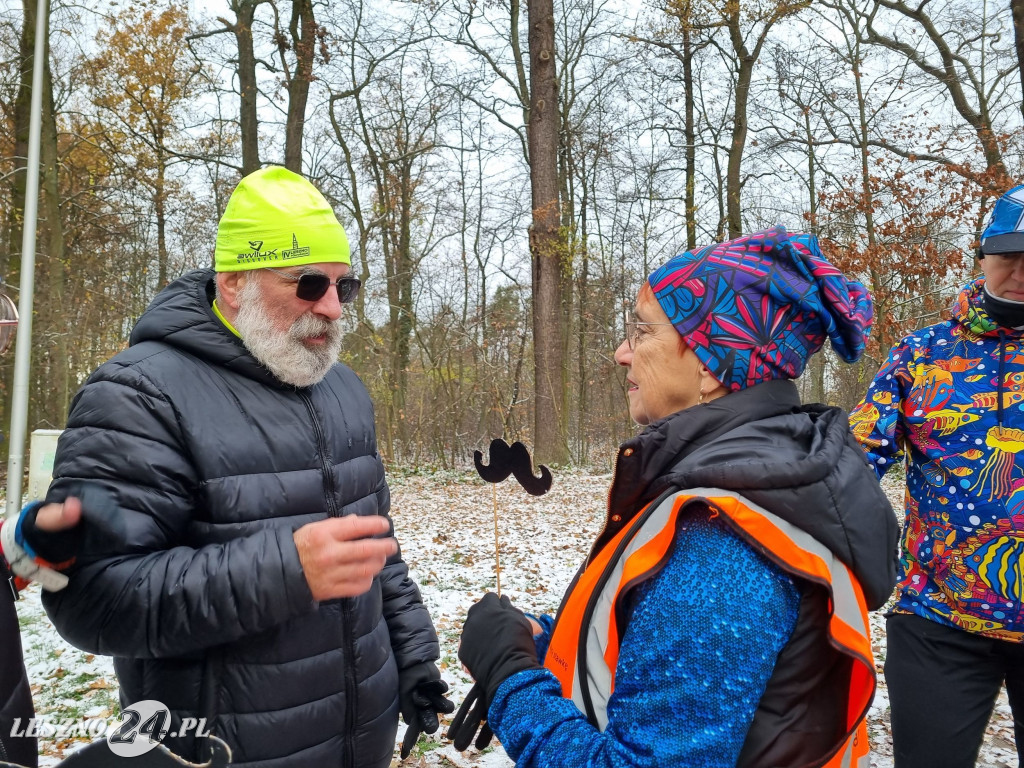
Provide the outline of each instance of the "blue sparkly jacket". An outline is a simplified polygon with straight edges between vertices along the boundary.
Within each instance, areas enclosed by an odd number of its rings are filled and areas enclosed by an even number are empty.
[[[497,689],[488,720],[510,756],[522,767],[823,765],[848,734],[842,682],[850,677],[850,658],[835,651],[828,641],[829,593],[820,582],[797,577],[710,505],[693,504],[681,515],[667,558],[621,594],[615,611],[622,615],[613,689],[600,719],[576,704],[549,669],[524,671],[510,677]],[[652,502],[679,489],[712,488],[734,493],[814,537],[849,568],[872,609],[884,603],[895,580],[896,518],[850,433],[845,415],[837,409],[800,405],[794,384],[774,380],[667,417],[621,447],[609,501],[608,523],[593,548],[592,559]],[[556,623],[547,618],[537,648],[543,658],[568,614],[564,601]]]

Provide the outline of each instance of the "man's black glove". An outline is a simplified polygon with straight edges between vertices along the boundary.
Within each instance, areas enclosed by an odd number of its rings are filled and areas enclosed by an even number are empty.
[[[468,747],[480,726],[480,733],[476,740],[477,747],[482,748],[490,741],[491,732],[486,723],[488,709],[498,688],[505,679],[519,671],[542,668],[537,658],[531,625],[525,615],[513,606],[507,596],[498,597],[495,593],[488,593],[470,609],[464,626],[458,656],[476,682],[461,707],[449,731],[449,736],[460,751]]]
[[[400,754],[403,760],[409,755],[421,732],[432,734],[439,728],[438,713],[448,714],[454,711],[456,705],[444,696],[449,686],[441,679],[439,670],[433,662],[421,662],[399,672],[399,696],[401,713],[407,727]]]
[[[39,557],[57,565],[75,559],[87,538],[104,550],[117,550],[126,540],[125,524],[114,495],[102,485],[88,482],[76,482],[66,488],[65,498],[76,497],[81,502],[82,518],[79,524],[71,528],[59,531],[47,531],[39,529],[35,524],[37,514],[42,505],[37,506],[27,512],[21,526],[25,541]]]

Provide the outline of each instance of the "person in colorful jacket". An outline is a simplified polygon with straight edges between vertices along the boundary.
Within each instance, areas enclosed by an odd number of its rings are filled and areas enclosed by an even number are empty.
[[[887,619],[887,677],[896,768],[974,766],[999,689],[1005,681],[1014,718],[1018,755],[1024,759],[1024,401],[1024,188],[1020,185],[998,199],[982,237],[978,257],[983,276],[962,288],[948,320],[909,334],[894,346],[851,418],[852,429],[879,476],[906,461],[906,510],[896,602]]]
[[[581,768],[585,766],[810,766],[867,765],[866,713],[873,696],[875,679],[866,609],[883,605],[895,583],[896,518],[838,408],[801,404],[794,380],[827,337],[847,361],[860,355],[873,313],[869,295],[825,260],[813,236],[788,234],[780,227],[677,256],[653,273],[642,287],[615,360],[625,367],[630,416],[645,429],[618,449],[604,529],[563,600],[556,619],[529,620],[504,596],[487,595],[469,610],[458,655],[477,682],[448,733],[464,748],[485,717],[478,747],[492,729],[510,756],[523,768]]]

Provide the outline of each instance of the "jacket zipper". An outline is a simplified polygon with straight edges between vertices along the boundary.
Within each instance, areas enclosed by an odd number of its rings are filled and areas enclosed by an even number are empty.
[[[605,524],[591,548],[591,549],[580,570],[580,574],[596,555],[599,550],[599,544],[608,532],[611,522],[616,522],[612,519],[614,514],[611,507],[612,496],[619,473],[624,451],[620,448],[616,454],[615,464],[613,470],[613,479],[608,489],[606,503],[606,519]]]
[[[326,437],[308,394],[300,392],[300,396],[306,406],[312,422],[317,443],[317,450],[321,463],[325,496],[330,517],[340,517],[339,511],[335,499],[335,486],[327,451]],[[343,737],[344,751],[342,764],[344,768],[355,768],[353,736],[355,725],[355,715],[357,687],[353,662],[346,664],[345,683],[346,721]],[[342,615],[342,633],[347,659],[355,660],[355,644],[352,635],[352,598],[340,598],[340,604]]]
[[[327,455],[326,438],[319,420],[313,407],[311,398],[305,392],[300,392],[299,394],[304,403],[311,418],[317,443],[317,450],[321,465],[324,481],[323,480],[324,491],[330,517],[339,517],[339,512],[335,500],[335,488],[330,464]]]
[[[347,658],[351,662],[346,664],[346,728],[344,741],[345,745],[345,760],[344,765],[348,768],[355,768],[353,735],[355,728],[355,714],[357,703],[357,685],[355,677],[355,663],[356,656],[354,640],[352,636],[352,598],[343,598],[341,602],[344,622],[344,631]]]

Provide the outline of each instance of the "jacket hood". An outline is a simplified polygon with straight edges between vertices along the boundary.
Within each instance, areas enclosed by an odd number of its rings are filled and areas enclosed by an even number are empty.
[[[212,305],[215,295],[215,272],[211,269],[191,271],[175,280],[156,296],[135,325],[130,335],[129,346],[135,346],[147,342],[160,342],[174,347],[217,366],[222,366],[247,377],[278,388],[291,387],[276,378],[250,354],[241,340],[229,331],[213,312]]]
[[[622,445],[609,508],[636,510],[670,488],[715,487],[734,491],[803,530],[825,545],[856,574],[871,609],[884,605],[895,585],[899,526],[892,507],[850,431],[847,415],[841,409],[819,405],[801,406],[794,383],[776,379],[679,412],[651,425],[644,433]],[[631,449],[630,460],[624,465],[623,456]]]

